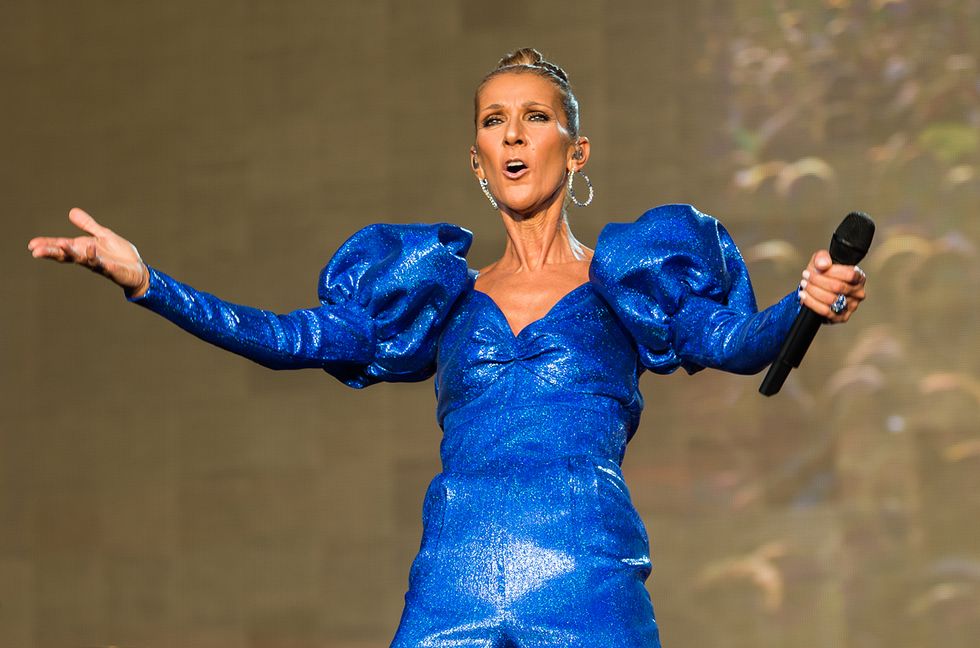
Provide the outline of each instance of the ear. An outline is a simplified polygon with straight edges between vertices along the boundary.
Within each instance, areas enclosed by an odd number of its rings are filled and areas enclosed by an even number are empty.
[[[590,143],[587,137],[578,137],[576,141],[570,148],[568,167],[570,171],[577,171],[583,168],[586,164],[590,156]]]
[[[481,179],[479,159],[475,147],[471,147],[470,154],[471,170],[477,179],[479,180]]]

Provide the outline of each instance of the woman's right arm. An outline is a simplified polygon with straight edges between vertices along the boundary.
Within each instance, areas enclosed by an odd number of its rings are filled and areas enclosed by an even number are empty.
[[[132,301],[159,314],[202,339],[273,369],[319,367],[351,387],[361,388],[380,381],[399,382],[423,380],[433,374],[437,339],[443,323],[458,298],[473,285],[465,258],[472,236],[469,232],[452,224],[373,224],[358,231],[345,242],[322,270],[318,288],[321,305],[284,314],[233,304],[182,283],[145,264],[133,244],[102,226],[81,209],[72,209],[68,218],[88,235],[75,238],[39,237],[31,240],[28,246],[34,257],[81,265],[101,274],[120,285]]]
[[[335,375],[370,362],[372,355],[372,335],[371,318],[364,310],[349,302],[341,305],[324,305],[283,314],[228,302],[182,283],[151,267],[148,271],[148,287],[142,295],[129,297],[132,301],[159,314],[201,339],[272,369],[322,368]]]
[[[81,265],[108,278],[124,289],[128,299],[161,315],[199,338],[273,369],[292,369],[316,367],[343,372],[346,366],[360,366],[371,360],[370,318],[353,304],[346,304],[342,307],[326,305],[283,314],[230,303],[184,284],[145,264],[132,243],[97,222],[83,210],[76,208],[69,212],[70,221],[88,234],[77,238],[55,237],[32,238],[28,246],[34,257]]]

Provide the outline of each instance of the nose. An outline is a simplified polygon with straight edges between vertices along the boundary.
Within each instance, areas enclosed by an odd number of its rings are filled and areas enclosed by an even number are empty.
[[[521,119],[510,119],[507,123],[507,127],[505,131],[504,143],[508,145],[520,145],[524,143],[523,125]]]

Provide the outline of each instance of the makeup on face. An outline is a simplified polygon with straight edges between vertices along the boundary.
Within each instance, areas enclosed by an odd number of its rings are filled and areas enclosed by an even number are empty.
[[[566,176],[568,161],[573,142],[565,125],[559,92],[549,81],[534,74],[514,73],[501,75],[490,80],[480,91],[475,151],[479,164],[495,197],[507,207],[520,212],[537,209],[554,199]]]

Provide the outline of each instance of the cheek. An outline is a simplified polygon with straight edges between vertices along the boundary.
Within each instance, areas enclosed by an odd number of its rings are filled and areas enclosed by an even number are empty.
[[[539,161],[539,165],[551,172],[558,174],[563,173],[565,168],[565,148],[558,142],[547,142],[539,146],[535,152]]]
[[[476,133],[474,140],[475,147],[480,154],[486,154],[490,147],[491,142],[487,133],[483,129],[479,129]]]

